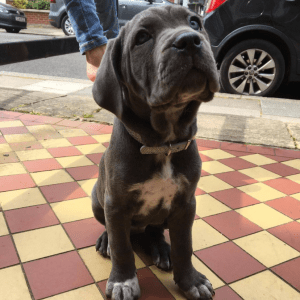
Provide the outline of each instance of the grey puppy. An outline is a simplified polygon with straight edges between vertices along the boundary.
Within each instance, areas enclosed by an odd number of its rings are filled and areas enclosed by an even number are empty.
[[[130,235],[133,230],[143,230],[148,239],[154,264],[165,270],[170,270],[173,266],[174,280],[189,299],[212,299],[214,292],[211,284],[204,275],[195,270],[191,261],[192,251],[192,237],[191,233],[195,212],[195,191],[201,172],[201,162],[194,137],[196,133],[196,114],[201,102],[210,101],[219,89],[218,75],[209,40],[199,16],[187,9],[179,6],[168,6],[161,8],[151,8],[137,15],[122,28],[118,37],[110,41],[97,74],[93,89],[93,96],[99,106],[111,112],[116,116],[110,143],[100,162],[98,180],[92,191],[92,207],[96,219],[106,226],[106,230],[97,241],[96,248],[102,255],[111,257],[112,269],[106,288],[107,296],[117,300],[138,299],[140,293]],[[169,228],[171,248],[166,242],[163,234],[164,228]]]

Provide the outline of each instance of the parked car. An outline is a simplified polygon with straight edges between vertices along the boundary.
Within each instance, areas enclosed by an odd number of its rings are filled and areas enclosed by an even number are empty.
[[[17,33],[22,29],[26,29],[27,27],[27,19],[24,13],[20,10],[10,5],[2,3],[0,3],[0,28],[4,28],[7,32],[12,33]]]
[[[204,25],[209,35],[213,52],[220,70],[220,79],[222,88],[225,92],[235,94],[269,96],[273,94],[283,82],[300,81],[300,0],[211,0],[204,21]]]
[[[119,25],[122,26],[128,21],[132,19],[135,15],[144,10],[150,7],[157,7],[165,5],[174,5],[173,3],[167,0],[119,0],[119,4],[118,15]],[[63,0],[50,0],[50,10],[49,17],[51,25],[58,28],[62,28],[62,29],[66,35],[74,35],[74,31],[72,27],[71,23],[68,17],[65,5]]]

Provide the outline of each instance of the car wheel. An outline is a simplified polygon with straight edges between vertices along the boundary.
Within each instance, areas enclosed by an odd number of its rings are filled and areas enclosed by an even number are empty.
[[[69,18],[67,14],[62,20],[61,27],[66,36],[74,35],[75,34],[74,30],[72,26]]]
[[[236,45],[227,52],[221,64],[220,71],[221,86],[226,93],[249,95],[268,96],[273,94],[279,87],[283,80],[285,72],[285,62],[283,56],[278,48],[270,42],[257,39],[243,41]]]
[[[6,32],[11,33],[19,33],[20,31],[20,29],[12,28],[8,28],[7,27]]]

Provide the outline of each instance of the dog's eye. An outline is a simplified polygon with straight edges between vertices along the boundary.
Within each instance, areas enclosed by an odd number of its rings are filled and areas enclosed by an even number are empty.
[[[191,28],[198,31],[199,29],[202,30],[202,26],[198,18],[194,16],[192,16],[192,18],[191,16],[189,20],[190,26]]]
[[[136,45],[140,45],[146,42],[150,39],[151,39],[151,38],[150,34],[145,31],[142,31],[138,33],[136,37]]]

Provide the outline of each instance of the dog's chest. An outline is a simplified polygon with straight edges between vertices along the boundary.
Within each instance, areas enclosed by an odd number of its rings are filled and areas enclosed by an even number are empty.
[[[157,173],[150,179],[142,183],[135,184],[130,187],[129,191],[139,191],[138,202],[139,200],[142,204],[140,209],[137,214],[148,215],[151,211],[156,210],[165,209],[169,210],[171,206],[173,200],[176,193],[182,189],[183,183],[183,175],[175,177],[170,160],[168,158],[162,166],[161,171]]]

